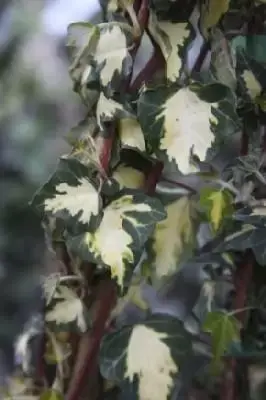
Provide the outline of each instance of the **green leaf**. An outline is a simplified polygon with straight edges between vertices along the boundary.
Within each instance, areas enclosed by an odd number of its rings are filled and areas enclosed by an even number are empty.
[[[200,204],[203,209],[207,213],[208,219],[215,233],[219,230],[223,223],[225,218],[232,215],[233,211],[233,197],[230,191],[226,189],[203,188],[200,193]]]
[[[240,326],[238,320],[234,316],[222,311],[216,311],[208,313],[205,321],[202,327],[203,331],[211,333],[212,342],[213,362],[212,361],[213,372],[217,372],[221,370],[222,364],[222,358],[227,351],[231,344],[235,341],[240,341]]]
[[[167,79],[173,82],[179,79],[179,78],[184,66],[187,46],[192,41],[194,32],[193,28],[189,22],[181,22],[159,21],[155,13],[151,11],[149,18],[149,31],[155,41],[160,47],[166,62],[166,75]]]
[[[234,97],[229,97],[219,102],[211,103],[203,101],[195,91],[195,84],[193,90],[188,87],[177,88],[175,84],[171,86],[159,86],[153,89],[149,89],[145,88],[141,93],[138,103],[138,115],[140,124],[145,135],[147,148],[156,155],[165,154],[170,162],[172,161],[176,163],[180,171],[184,174],[195,172],[195,166],[190,164],[191,149],[200,160],[204,162],[207,151],[215,140],[220,141],[232,140],[232,136],[239,130],[239,120],[236,113],[235,106],[236,106]]]
[[[225,237],[223,243],[218,246],[214,251],[239,251],[244,252],[248,249],[253,250],[255,257],[257,261],[260,265],[266,265],[266,227],[257,227],[250,225],[244,224],[241,229],[232,234]]]
[[[235,220],[245,222],[243,223],[261,227],[266,227],[266,201],[264,200],[257,200],[259,201],[254,201],[255,204],[250,204],[250,206],[247,206],[239,210],[234,214],[234,218]]]
[[[148,243],[148,260],[144,261],[154,273],[153,274],[155,279],[160,279],[169,276],[178,270],[181,262],[190,257],[193,249],[196,244],[197,224],[197,216],[193,200],[189,196],[184,196],[165,207],[167,214],[167,218],[156,225],[155,231]]]
[[[63,400],[63,397],[61,393],[53,389],[49,389],[45,391],[44,391],[40,397],[39,400]]]
[[[42,214],[60,218],[64,220],[71,228],[76,229],[83,228],[90,225],[90,221],[96,218],[100,212],[102,204],[96,185],[92,180],[86,167],[76,160],[73,159],[61,158],[58,164],[56,171],[49,180],[35,195],[32,201],[32,205],[39,210]]]
[[[200,28],[201,32],[205,38],[208,38],[210,29],[215,27],[224,15],[229,9],[231,0],[201,0],[200,21]]]
[[[117,381],[121,383],[126,380],[132,385],[137,381],[137,392],[134,398],[138,399],[153,400],[169,400],[174,387],[176,377],[182,368],[183,363],[192,351],[191,340],[189,335],[184,329],[182,323],[173,317],[162,315],[155,315],[147,319],[144,323],[131,326],[126,326],[121,329],[106,336],[103,340],[100,351],[100,369],[103,376],[108,379]]]
[[[126,165],[120,164],[115,170],[113,173],[112,177],[119,183],[121,188],[138,189],[144,186],[145,181],[145,177],[144,173],[138,170]]]
[[[67,242],[68,246],[71,250],[79,255],[81,259],[101,263],[109,267],[111,271],[112,277],[116,279],[119,286],[123,288],[128,268],[133,266],[137,261],[136,256],[141,250],[147,240],[152,233],[156,223],[165,218],[165,211],[159,200],[147,196],[135,190],[124,189],[119,198],[111,202],[104,210],[103,217],[98,228],[94,233],[90,232],[85,233],[76,237],[69,238]]]
[[[57,300],[51,310],[47,311],[45,315],[45,321],[59,327],[70,325],[73,326],[73,322],[79,332],[83,333],[87,331],[90,325],[90,322],[88,316],[88,312],[85,306],[82,301],[75,292],[67,287],[62,285],[57,289],[58,293],[56,297]]]
[[[141,128],[139,123],[136,119],[132,118],[123,118],[119,120],[119,136],[121,141],[122,147],[137,149],[143,152],[145,152],[145,142],[144,135]]]

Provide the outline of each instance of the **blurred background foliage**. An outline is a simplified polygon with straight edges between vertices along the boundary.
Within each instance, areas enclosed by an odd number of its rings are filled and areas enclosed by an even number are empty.
[[[60,155],[68,151],[68,146],[64,138],[68,132],[85,114],[78,97],[72,90],[72,83],[68,74],[69,63],[64,46],[64,24],[58,36],[44,28],[50,25],[43,23],[43,16],[56,0],[1,0],[0,5],[0,161],[1,165],[0,184],[0,337],[0,348],[8,347],[32,312],[32,306],[37,307],[39,295],[33,289],[38,287],[40,271],[51,267],[49,258],[47,259],[42,229],[38,218],[28,206],[32,194],[48,177],[53,170]],[[93,1],[83,0],[87,5],[89,12],[81,19],[85,20],[94,15]],[[49,22],[51,27],[56,26],[57,20],[62,14],[49,13],[53,19]],[[74,20],[65,22],[75,22],[75,9],[82,0],[70,3]],[[66,3],[62,2],[60,13],[67,12]]]

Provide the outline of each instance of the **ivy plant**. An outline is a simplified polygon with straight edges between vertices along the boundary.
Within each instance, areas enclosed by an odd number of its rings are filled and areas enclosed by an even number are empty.
[[[95,26],[84,21],[69,25],[67,46],[70,54],[70,74],[75,92],[79,94],[88,111],[83,120],[68,134],[71,151],[60,158],[55,172],[33,197],[32,206],[42,215],[49,244],[61,260],[61,271],[45,278],[43,285],[46,303],[45,316],[44,347],[36,377],[31,376],[32,392],[25,382],[24,390],[34,398],[78,400],[82,398],[101,399],[167,400],[172,399],[247,399],[254,396],[249,367],[262,365],[265,358],[265,337],[266,191],[265,150],[266,70],[265,1],[249,0],[194,0],[185,2],[168,0],[101,0],[104,21]],[[173,298],[177,311],[157,310],[145,294],[148,287],[165,300]],[[189,68],[188,57],[198,35],[204,40],[193,65]],[[150,53],[149,60],[136,72],[145,37],[149,39],[149,47],[144,47],[144,54]],[[36,388],[37,377],[41,385]],[[178,304],[186,310],[182,313]]]

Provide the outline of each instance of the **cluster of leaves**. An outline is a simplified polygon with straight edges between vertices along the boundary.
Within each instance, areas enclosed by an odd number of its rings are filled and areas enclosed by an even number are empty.
[[[47,348],[45,364],[56,363],[50,389],[43,394],[44,398],[76,400],[88,389],[92,395],[92,382],[98,382],[95,398],[104,398],[107,392],[122,399],[161,400],[184,397],[195,385],[205,391],[205,398],[217,398],[217,391],[221,390],[221,398],[232,399],[233,388],[240,395],[239,382],[227,377],[223,370],[230,367],[232,376],[236,376],[237,360],[244,357],[253,362],[256,357],[263,357],[263,338],[258,341],[260,325],[254,315],[261,316],[263,300],[263,269],[266,262],[266,253],[264,133],[266,74],[265,68],[264,1],[211,0],[189,1],[181,6],[180,1],[154,0],[149,1],[102,0],[105,21],[95,26],[84,22],[70,24],[68,32],[68,47],[71,59],[70,76],[87,109],[86,118],[68,134],[73,150],[61,158],[53,175],[35,195],[32,204],[43,216],[51,246],[55,251],[60,247],[65,267],[64,273],[50,276],[44,283],[46,303],[45,334]],[[182,285],[186,293],[182,300],[185,305],[193,286],[197,288],[196,299],[183,318],[153,311],[152,304],[145,302],[142,291],[144,282],[157,290],[170,286],[177,299]],[[153,46],[153,54],[136,78],[134,68],[143,35],[148,35]],[[205,43],[192,70],[187,69],[187,55],[197,31],[201,33]],[[133,323],[117,323],[129,302],[140,310],[140,317]],[[191,24],[190,18],[195,6],[198,11],[198,22]],[[203,245],[199,237],[204,227],[209,229]],[[202,68],[204,53],[211,56],[207,68]],[[254,32],[254,19],[259,33]],[[68,332],[62,341],[62,332]],[[87,376],[91,383],[86,387]],[[193,326],[187,322],[192,318]]]

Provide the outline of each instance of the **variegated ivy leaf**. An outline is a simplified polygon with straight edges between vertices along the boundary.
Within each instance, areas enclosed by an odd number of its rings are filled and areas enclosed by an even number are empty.
[[[218,231],[222,225],[226,217],[231,217],[234,211],[233,204],[234,199],[230,191],[226,189],[203,188],[200,193],[200,204],[206,213],[208,217],[208,221],[209,221],[214,232]]]
[[[232,135],[239,130],[239,120],[236,113],[235,96],[231,96],[224,85],[220,84],[212,84],[210,85],[194,85],[194,87],[160,86],[153,89],[149,89],[145,88],[140,95],[138,103],[138,115],[141,127],[145,135],[147,148],[158,155],[164,153],[170,162],[176,163],[180,171],[184,174],[195,172],[195,167],[190,163],[191,151],[198,157],[200,161],[204,161],[206,156],[207,151],[215,140],[224,142],[228,138],[232,139]]]
[[[148,244],[148,259],[144,263],[150,265],[150,269],[154,271],[155,279],[160,279],[168,276],[174,273],[179,267],[181,262],[189,256],[196,242],[197,225],[196,220],[197,215],[196,213],[194,201],[188,196],[184,196],[166,206],[167,218],[157,224],[153,235]]]
[[[245,38],[241,37],[235,37],[231,43],[232,47],[236,53],[237,63],[237,67],[238,83],[241,95],[245,101],[252,102],[256,102],[260,97],[261,93],[265,90],[266,86],[266,71],[265,67],[254,59],[249,56],[247,51],[246,46]],[[244,43],[241,42],[244,40]]]
[[[132,35],[125,31],[118,25],[113,24],[101,24],[100,34],[94,55],[93,63],[99,73],[99,77],[102,87],[108,89],[108,93],[112,93],[114,88],[118,87],[122,79],[123,79],[129,75],[132,69],[132,60],[128,48],[133,39]]]
[[[120,164],[115,170],[113,173],[112,177],[116,180],[117,180],[120,185],[121,189],[123,188],[136,189],[142,188],[145,182],[145,176],[143,172],[133,168],[133,167]]]
[[[70,71],[78,67],[83,60],[83,68],[84,66],[89,54],[93,54],[95,50],[95,46],[98,40],[99,35],[98,28],[92,24],[87,22],[76,22],[68,25],[66,46],[69,48],[72,61],[72,66],[70,67]]]
[[[162,315],[155,315],[146,319],[145,323],[131,326],[126,326],[121,329],[106,336],[103,340],[100,351],[100,369],[103,376],[108,379],[120,382],[126,382],[134,388],[136,387],[135,399],[144,400],[167,400],[171,398],[175,383],[175,379],[182,368],[182,364],[192,351],[191,341],[189,335],[184,329],[182,323],[173,317]]]
[[[126,110],[124,106],[116,101],[112,99],[108,99],[103,93],[101,93],[97,104],[96,114],[98,126],[103,130],[104,130],[104,122],[109,122],[118,118],[128,117],[132,117],[128,110]]]
[[[104,209],[103,218],[98,228],[94,233],[90,232],[75,237],[69,238],[67,242],[68,246],[71,250],[79,255],[81,259],[101,263],[109,267],[111,271],[112,277],[116,279],[119,286],[123,288],[125,279],[130,272],[129,267],[134,266],[137,261],[136,256],[141,251],[144,244],[152,232],[156,223],[165,218],[165,214],[164,209],[159,200],[147,196],[136,190],[125,189],[119,198],[113,201]]]
[[[215,27],[218,23],[220,20],[229,9],[231,0],[201,0],[200,21],[200,28],[201,32],[205,38],[207,38],[209,34],[210,29]]]
[[[181,22],[159,21],[155,13],[151,11],[149,18],[149,30],[154,39],[158,44],[161,49],[166,62],[166,77],[171,81],[175,81],[179,78],[186,60],[185,57],[188,43],[191,43],[193,36],[193,28],[189,22]]]
[[[115,14],[124,12],[128,7],[133,5],[134,1],[135,0],[101,0],[99,1],[105,16],[107,20],[113,20],[113,15]]]
[[[119,122],[119,134],[122,146],[124,147],[128,147],[140,150],[140,151],[145,152],[145,142],[144,135],[141,128],[139,123],[136,119],[132,118],[122,118]]]
[[[224,240],[214,251],[239,251],[244,252],[248,249],[253,250],[255,257],[257,261],[260,265],[266,265],[266,227],[256,226],[245,224],[244,223],[240,230],[234,233],[227,236]]]
[[[100,155],[101,155],[104,138],[99,131],[97,123],[96,118],[90,117],[84,120],[78,125],[71,130],[67,137],[67,140],[72,147],[72,150],[68,157],[69,158],[75,158],[83,164],[87,166],[92,166],[104,176],[104,171],[101,165]]]
[[[52,309],[46,312],[45,317],[46,322],[58,326],[73,324],[77,327],[78,331],[84,333],[88,329],[89,325],[88,316],[88,312],[85,307],[81,300],[74,291],[65,286],[61,286],[58,290],[59,290],[59,294],[58,299]]]
[[[86,167],[78,161],[74,159],[61,158],[58,164],[56,171],[49,180],[35,195],[31,204],[45,215],[49,215],[63,219],[71,228],[75,229],[80,227],[89,226],[91,219],[96,219],[101,209],[101,200],[96,185],[92,180]]]

